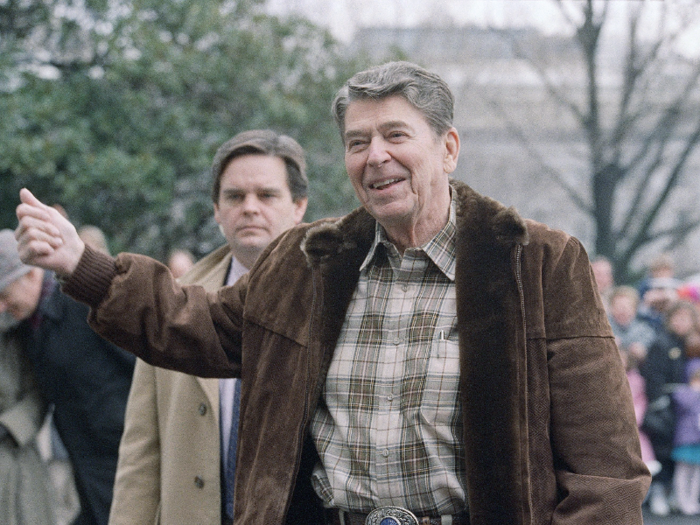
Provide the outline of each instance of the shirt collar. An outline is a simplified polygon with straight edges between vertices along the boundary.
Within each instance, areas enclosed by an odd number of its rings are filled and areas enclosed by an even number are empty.
[[[422,250],[427,256],[447,278],[454,282],[455,279],[455,267],[456,263],[455,256],[456,228],[456,206],[453,198],[451,201],[448,222],[432,239],[418,249]],[[375,234],[374,239],[369,251],[360,268],[360,271],[364,271],[374,259],[379,245],[390,245],[391,243],[387,238],[385,230],[379,223],[375,221]]]
[[[233,256],[232,256],[228,274],[226,280],[225,285],[233,285],[241,277],[248,272],[248,269]]]

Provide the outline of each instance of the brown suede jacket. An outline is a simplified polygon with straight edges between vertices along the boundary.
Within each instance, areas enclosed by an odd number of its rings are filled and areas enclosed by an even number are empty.
[[[461,357],[461,390],[471,524],[642,525],[641,505],[651,479],[641,457],[631,397],[626,376],[593,279],[587,255],[577,239],[518,216],[516,212],[452,180],[457,206],[457,256],[456,279]],[[98,332],[152,364],[203,376],[242,376],[241,427],[235,501],[236,524],[319,523],[318,504],[309,484],[309,471],[318,457],[308,437],[308,424],[321,397],[328,366],[359,275],[359,268],[373,239],[375,220],[360,208],[338,220],[326,220],[292,229],[269,247],[246,277],[233,286],[209,296],[199,287],[178,287],[164,266],[142,256],[123,254],[113,259],[88,249],[63,289],[93,307],[89,321]]]

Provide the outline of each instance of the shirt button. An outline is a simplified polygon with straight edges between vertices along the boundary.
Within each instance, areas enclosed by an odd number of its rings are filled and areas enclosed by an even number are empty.
[[[197,488],[201,489],[204,487],[205,483],[202,477],[198,476],[197,475],[194,479],[194,484]]]
[[[385,457],[385,458],[389,456],[389,454],[390,454],[388,449],[384,449],[382,452],[382,456]]]
[[[394,396],[390,394],[390,395],[387,396],[387,400],[390,402],[392,402],[394,398]]]
[[[401,285],[401,289],[403,292],[407,292],[409,287],[408,288],[408,284],[405,283]]]
[[[199,406],[198,410],[200,415],[204,416],[205,415],[207,411],[207,407],[205,403],[201,403]]]

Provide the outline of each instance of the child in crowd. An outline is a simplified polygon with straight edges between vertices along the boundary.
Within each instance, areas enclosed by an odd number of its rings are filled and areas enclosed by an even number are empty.
[[[673,396],[676,413],[676,429],[672,457],[675,462],[675,466],[673,482],[678,508],[684,515],[700,515],[700,363],[694,359],[689,361],[689,377],[688,384],[680,386],[674,391]]]
[[[638,368],[639,364],[645,359],[649,347],[656,337],[654,329],[647,323],[637,318],[637,312],[639,304],[639,294],[635,288],[628,286],[616,286],[610,293],[608,310],[611,327],[618,343],[619,348],[627,354],[631,361],[630,365],[634,368]]]
[[[635,358],[628,353],[620,344],[618,339],[621,357],[626,369],[627,377],[632,395],[635,413],[638,427],[642,458],[653,476],[660,472],[662,466],[656,459],[650,439],[640,427],[644,417],[648,403],[646,395],[646,390],[645,381],[638,369]]]

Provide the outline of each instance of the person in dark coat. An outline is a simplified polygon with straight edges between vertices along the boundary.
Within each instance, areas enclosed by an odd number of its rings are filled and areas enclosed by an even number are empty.
[[[640,370],[646,382],[646,393],[650,405],[666,395],[670,395],[678,386],[686,383],[686,339],[695,331],[697,324],[697,313],[693,304],[685,301],[677,301],[667,310],[665,320],[665,329],[659,333],[649,349],[645,362],[641,365]],[[674,468],[674,462],[671,456],[673,445],[673,437],[650,436],[656,457],[663,469],[654,477],[650,491],[650,507],[653,513],[659,515],[667,515],[670,511],[666,493],[670,491]]]
[[[124,423],[124,416],[135,360],[133,356],[101,338],[87,325],[88,307],[62,294],[53,273],[38,268],[23,266],[16,279],[13,275],[0,302],[0,311],[6,311],[20,323],[12,330],[33,364],[39,385],[45,397],[54,407],[53,420],[73,466],[76,487],[79,497],[81,511],[73,525],[98,525],[107,524],[118,457],[118,449]],[[0,248],[3,257],[14,257],[20,265],[16,245],[4,242]],[[77,351],[83,358],[78,365],[74,358]],[[4,230],[1,234],[14,236],[12,230]]]
[[[700,367],[700,363],[690,359],[687,367],[688,375],[688,383],[677,388],[673,394],[674,406],[676,413],[676,424],[672,457],[676,463],[674,473],[674,489],[679,509],[684,515],[700,515]]]

